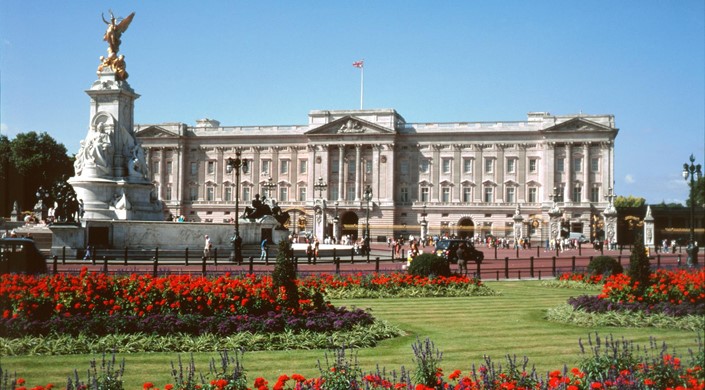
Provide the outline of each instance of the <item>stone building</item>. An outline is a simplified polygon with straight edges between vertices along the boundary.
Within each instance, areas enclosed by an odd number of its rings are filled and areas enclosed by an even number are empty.
[[[310,111],[307,124],[287,126],[224,126],[212,119],[198,120],[195,126],[179,123],[135,125],[135,134],[145,147],[152,181],[158,190],[157,195],[173,216],[199,222],[228,223],[235,217],[235,193],[239,189],[240,214],[258,193],[275,200],[291,217],[289,227],[294,233],[311,232],[320,236],[349,234],[357,238],[365,233],[369,212],[369,229],[372,240],[384,240],[392,235],[419,235],[423,224],[430,235],[454,234],[461,235],[530,236],[534,242],[548,238],[549,209],[558,206],[562,229],[594,237],[596,219],[608,205],[607,195],[614,181],[614,142],[618,132],[612,115],[579,115],[557,116],[544,112],[530,112],[526,121],[496,122],[409,123],[393,109]],[[228,158],[234,158],[237,150],[248,164],[241,170],[239,186],[235,182],[236,175],[226,168]],[[365,190],[370,187],[371,201],[365,200]]]

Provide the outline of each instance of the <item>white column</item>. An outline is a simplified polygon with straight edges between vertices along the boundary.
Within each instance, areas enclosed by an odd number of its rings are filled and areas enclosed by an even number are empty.
[[[343,202],[344,198],[344,151],[345,145],[338,145],[339,152],[338,165],[338,200]]]
[[[361,145],[357,144],[355,147],[355,165],[356,169],[355,174],[355,200],[356,202],[360,201],[361,185],[361,163],[360,165],[361,159]]]

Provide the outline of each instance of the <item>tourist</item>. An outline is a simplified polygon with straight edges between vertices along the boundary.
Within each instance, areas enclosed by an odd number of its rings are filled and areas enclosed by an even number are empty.
[[[265,261],[267,260],[268,244],[268,240],[269,239],[265,238],[261,241],[261,252],[260,259],[261,261]]]
[[[205,235],[205,241],[203,253],[203,256],[207,261],[210,257],[210,252],[212,248],[212,244],[211,240],[208,235]]]

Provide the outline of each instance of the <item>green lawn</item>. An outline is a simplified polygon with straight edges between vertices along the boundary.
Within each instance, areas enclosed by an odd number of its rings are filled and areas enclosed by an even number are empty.
[[[579,360],[578,339],[596,331],[603,335],[611,334],[645,344],[651,335],[664,342],[684,356],[689,347],[694,347],[696,335],[689,332],[648,328],[583,328],[547,322],[543,318],[545,310],[565,302],[568,297],[582,295],[583,291],[542,287],[535,281],[516,282],[486,282],[489,286],[502,292],[502,296],[462,298],[436,298],[368,300],[364,299],[333,301],[336,306],[371,308],[375,316],[393,323],[407,332],[406,336],[382,342],[377,347],[358,351],[358,360],[363,370],[372,371],[377,364],[388,369],[413,368],[411,345],[418,335],[422,340],[428,336],[443,353],[443,367],[447,374],[455,369],[466,371],[483,361],[483,355],[491,356],[495,362],[504,363],[504,355],[528,356],[540,373],[573,365]],[[65,387],[67,376],[77,367],[81,378],[85,380],[91,355],[62,356],[2,357],[0,361],[4,370],[15,372],[28,381],[28,387],[50,383]],[[244,363],[250,383],[258,376],[263,376],[273,384],[279,375],[298,373],[307,376],[317,375],[316,361],[324,359],[324,350],[303,351],[252,352],[246,353]],[[125,384],[127,389],[141,389],[144,382],[150,381],[159,387],[171,382],[170,363],[179,357],[176,353],[141,353],[120,355],[126,359]],[[218,354],[194,354],[198,371],[207,372],[209,360]],[[190,355],[182,355],[182,359],[188,360]]]

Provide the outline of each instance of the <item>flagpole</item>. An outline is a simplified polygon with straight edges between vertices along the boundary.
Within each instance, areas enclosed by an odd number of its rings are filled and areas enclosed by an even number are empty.
[[[360,110],[364,109],[363,108],[364,90],[364,62],[363,65],[361,68],[361,91],[360,96],[361,94],[360,101]]]

